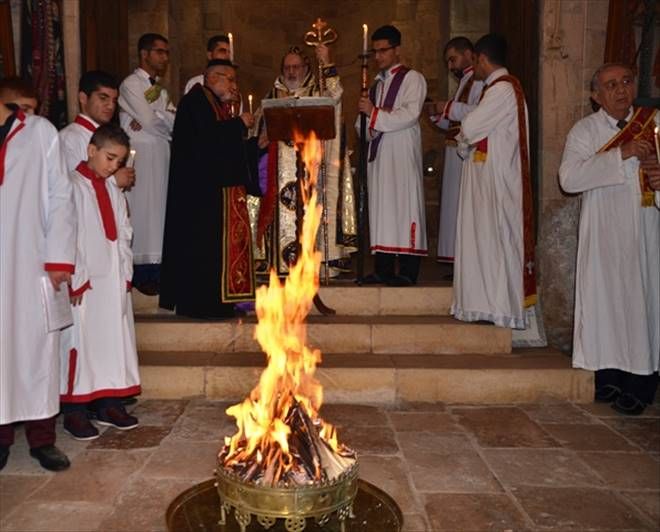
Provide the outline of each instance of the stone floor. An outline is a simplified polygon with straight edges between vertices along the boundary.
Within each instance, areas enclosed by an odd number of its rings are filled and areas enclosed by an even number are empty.
[[[324,418],[339,425],[339,438],[359,450],[361,475],[390,494],[403,509],[406,531],[508,531],[585,530],[647,531],[660,530],[660,404],[651,405],[643,418],[623,418],[604,405],[578,405],[568,403],[507,406],[414,405],[388,410],[367,406],[323,406]],[[59,444],[72,458],[72,469],[58,474],[46,473],[29,456],[21,429],[7,466],[0,475],[0,531],[140,531],[165,530],[164,514],[169,502],[180,492],[211,476],[221,437],[233,433],[233,425],[224,413],[225,404],[196,400],[142,401],[135,410],[142,426],[125,434],[108,428],[98,440],[87,443],[75,442],[60,431]]]

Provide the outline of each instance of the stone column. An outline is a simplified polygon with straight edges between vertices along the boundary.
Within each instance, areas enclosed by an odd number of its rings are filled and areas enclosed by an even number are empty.
[[[81,74],[81,53],[80,30],[80,11],[79,0],[63,0],[62,7],[63,40],[64,48],[64,62],[66,86],[67,110],[69,121],[73,121],[78,112],[78,85]]]

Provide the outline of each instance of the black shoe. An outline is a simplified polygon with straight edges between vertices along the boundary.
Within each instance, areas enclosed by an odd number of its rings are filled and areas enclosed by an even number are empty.
[[[392,287],[407,287],[412,286],[415,284],[408,276],[398,274],[387,280],[386,285]]]
[[[376,273],[371,273],[363,278],[362,280],[362,284],[370,285],[371,284],[386,284],[386,279],[385,279],[378,274]]]
[[[121,430],[130,430],[136,428],[138,425],[138,419],[135,417],[128,414],[122,406],[112,406],[99,409],[97,416],[97,423],[102,425],[111,426]]]
[[[130,406],[135,404],[138,402],[138,398],[134,396],[129,397],[121,398],[121,401],[122,405],[126,406]]]
[[[63,427],[64,431],[71,435],[75,439],[81,441],[87,441],[96,439],[100,436],[99,432],[94,425],[90,422],[86,411],[74,411],[64,415]]]
[[[620,397],[621,393],[621,389],[618,387],[610,384],[606,384],[597,388],[595,392],[595,396],[594,398],[596,402],[605,403],[611,403],[615,401]]]
[[[4,446],[0,446],[0,470],[2,470],[6,465],[8,461],[9,453],[9,447]]]
[[[635,416],[641,415],[646,408],[647,404],[643,402],[630,393],[622,393],[612,405],[612,409],[624,415]]]
[[[137,285],[134,286],[138,291],[148,296],[154,296],[159,294],[159,283],[152,281],[148,281],[148,282]]]
[[[70,462],[66,455],[63,453],[53,445],[46,445],[44,446],[30,449],[30,455],[39,461],[40,465],[44,468],[51,471],[59,471],[64,470],[70,467]]]

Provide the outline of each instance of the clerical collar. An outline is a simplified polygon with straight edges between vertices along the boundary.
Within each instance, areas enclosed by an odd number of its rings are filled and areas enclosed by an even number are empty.
[[[151,75],[142,68],[137,66],[136,71],[142,78],[143,78],[147,81],[149,81],[151,85],[155,84],[150,82],[153,78],[154,82],[158,82],[159,78],[160,77],[156,76],[152,78]]]
[[[503,76],[508,74],[508,70],[504,67],[502,67],[495,70],[487,77],[485,81],[485,85],[488,86],[496,79]]]
[[[383,81],[389,77],[392,76],[398,72],[403,66],[402,64],[398,63],[386,70],[382,70],[377,74],[376,79],[382,80]]]
[[[607,120],[611,125],[613,128],[618,130],[620,129],[617,124],[619,120],[613,117],[606,112],[604,108],[600,107],[603,112]],[[634,109],[631,105],[629,112],[624,120],[629,123],[634,113]]]

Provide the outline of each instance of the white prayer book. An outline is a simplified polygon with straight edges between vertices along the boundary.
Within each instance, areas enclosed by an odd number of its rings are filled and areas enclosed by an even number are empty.
[[[48,333],[60,330],[73,324],[73,317],[69,297],[68,288],[66,283],[61,283],[59,292],[55,290],[49,277],[45,276],[41,278],[41,290],[45,316],[46,332]]]

